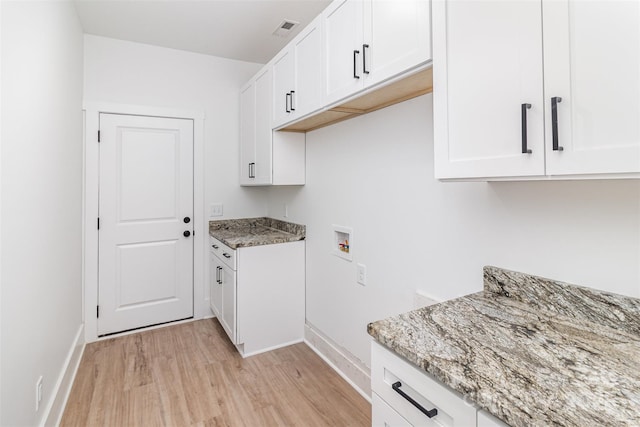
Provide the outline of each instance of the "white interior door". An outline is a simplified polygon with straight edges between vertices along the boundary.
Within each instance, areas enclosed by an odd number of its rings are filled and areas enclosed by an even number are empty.
[[[110,114],[100,114],[100,131],[99,246],[99,299],[98,334],[102,335],[186,318],[193,317],[193,184],[193,120]]]

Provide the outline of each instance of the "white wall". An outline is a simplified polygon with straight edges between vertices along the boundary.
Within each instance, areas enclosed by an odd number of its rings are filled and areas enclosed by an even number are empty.
[[[264,215],[266,211],[266,197],[263,190],[239,186],[239,89],[262,65],[101,37],[85,35],[85,73],[84,102],[105,102],[201,111],[205,113],[205,208],[212,202],[224,203],[224,218]]]
[[[35,425],[44,421],[44,415],[53,402],[55,386],[64,370],[65,362],[81,327],[82,115],[82,33],[73,4],[69,2],[2,2],[2,178],[2,229],[1,386],[1,426]],[[35,383],[40,374],[44,377],[44,392],[40,410],[35,412]]]
[[[639,180],[619,181],[473,183],[438,182],[433,177],[432,96],[426,95],[361,117],[307,133],[307,185],[301,188],[274,188],[269,190],[269,216],[283,218],[284,204],[288,205],[288,220],[307,224],[307,321],[354,356],[369,365],[369,337],[366,332],[366,323],[412,309],[416,289],[441,300],[479,291],[482,286],[482,267],[489,264],[633,296],[640,297],[640,184]],[[352,263],[331,255],[332,224],[353,227]],[[356,262],[367,266],[367,287],[356,284]]]

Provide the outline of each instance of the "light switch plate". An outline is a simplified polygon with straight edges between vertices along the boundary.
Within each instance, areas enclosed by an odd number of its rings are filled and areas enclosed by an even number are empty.
[[[210,217],[218,217],[223,216],[223,205],[218,203],[212,203],[210,206]]]
[[[357,282],[365,287],[366,283],[366,266],[363,264],[357,264]]]

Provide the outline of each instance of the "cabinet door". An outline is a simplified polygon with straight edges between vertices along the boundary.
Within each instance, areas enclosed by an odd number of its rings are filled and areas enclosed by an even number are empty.
[[[222,289],[222,314],[219,318],[219,321],[231,340],[233,344],[237,344],[236,335],[236,321],[237,317],[236,302],[236,272],[224,264],[221,264],[220,277]]]
[[[323,13],[324,23],[325,80],[325,94],[324,101],[325,105],[333,103],[363,88],[362,68],[363,20],[364,4],[362,0],[344,0],[331,3]]]
[[[255,163],[255,139],[256,135],[255,122],[256,115],[255,94],[255,84],[251,82],[241,90],[240,99],[240,163],[239,172],[241,185],[253,185],[252,173],[253,163]]]
[[[274,59],[273,66],[273,128],[278,127],[292,120],[294,112],[291,108],[291,90],[295,91],[294,84],[294,51],[289,48],[283,51]]]
[[[267,185],[272,183],[272,124],[271,119],[272,91],[272,76],[270,67],[266,67],[255,79],[255,107],[256,111],[255,116],[255,164],[253,172],[255,185]]]
[[[293,43],[295,63],[295,90],[292,96],[292,105],[295,110],[294,114],[296,118],[304,116],[318,109],[322,106],[323,89],[322,91],[323,77],[322,28],[322,20],[319,16],[303,30]]]
[[[546,131],[547,175],[640,172],[640,3],[636,1],[564,1],[543,1],[545,95],[547,127]],[[558,145],[562,150],[554,150],[551,97],[561,97],[561,102],[557,103],[557,125]]]
[[[218,261],[217,256],[210,254],[210,305],[211,309],[216,317],[220,318],[221,314],[222,302],[222,287],[219,281],[220,275],[219,268],[222,263]]]
[[[372,0],[365,2],[364,25],[364,42],[368,47],[363,45],[362,49],[363,71],[365,75],[365,86],[370,86],[425,62],[431,59],[430,21],[429,6],[429,0]]]
[[[541,5],[539,1],[475,1],[433,0],[434,103],[435,173],[437,178],[495,177],[544,175],[544,154]],[[529,154],[522,152],[522,104],[531,104],[531,109],[525,109],[527,148],[533,151]]]

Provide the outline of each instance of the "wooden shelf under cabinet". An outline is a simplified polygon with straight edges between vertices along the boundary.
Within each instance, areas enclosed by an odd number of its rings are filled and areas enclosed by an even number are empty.
[[[330,125],[384,108],[422,95],[433,92],[432,68],[429,67],[401,79],[392,82],[339,105],[287,126],[278,130],[290,132],[306,132]]]

